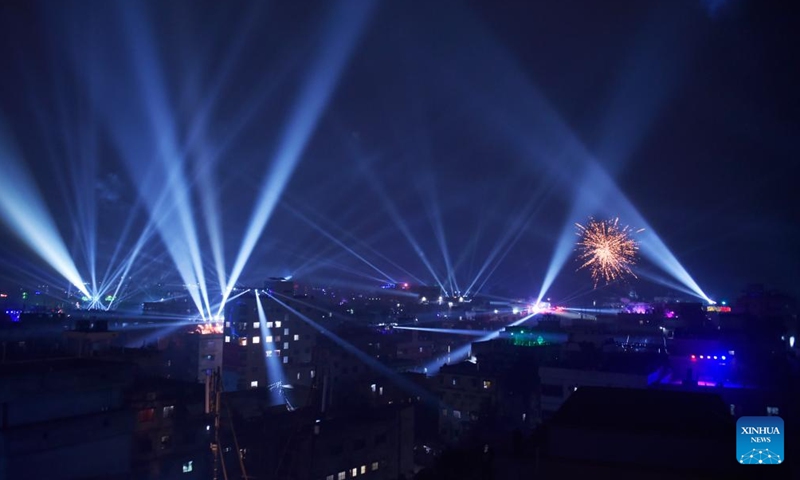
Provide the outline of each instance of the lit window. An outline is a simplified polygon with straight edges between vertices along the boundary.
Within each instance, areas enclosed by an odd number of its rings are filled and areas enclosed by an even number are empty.
[[[266,357],[272,357],[273,352],[272,350],[268,350],[264,353],[266,353]]]
[[[346,472],[342,471],[343,472],[339,472],[337,476],[337,480],[345,480],[346,478]]]
[[[269,343],[273,342],[273,337],[271,336],[266,336],[265,339],[266,342]]]
[[[242,346],[246,346],[247,344],[247,338],[245,337],[240,337],[239,340],[239,345]]]
[[[453,412],[453,416],[456,418],[460,419],[461,417],[461,412],[458,410],[454,410]]]
[[[225,343],[230,343],[231,338],[229,337],[231,336],[225,336],[225,340],[224,338]]]
[[[165,435],[161,437],[161,443],[162,449],[165,449],[169,447],[171,443],[171,436],[167,435]]]
[[[225,326],[226,328],[230,328],[230,322],[225,322]]]
[[[360,468],[360,472],[362,475],[366,473],[366,467],[367,469],[366,465],[362,465]]]
[[[193,461],[189,461],[189,462],[184,463],[182,467],[182,472],[184,473],[188,473],[193,471]]]
[[[260,328],[260,322],[254,322],[253,324],[253,328],[256,329]]]
[[[735,416],[735,404],[730,404],[730,414],[733,416]]]
[[[376,392],[377,387],[376,384],[371,384],[370,388],[373,393]]]
[[[155,410],[152,408],[147,408],[149,409],[140,410],[137,415],[137,419],[139,423],[146,423],[155,420]]]
[[[457,385],[457,380],[458,379],[454,378],[452,380],[452,385],[455,386]]]
[[[256,336],[252,338],[252,343],[255,344],[259,344],[260,342],[260,337],[258,336]]]
[[[293,338],[294,341],[299,341],[299,339],[300,339],[298,334],[295,334]]]
[[[315,372],[314,370],[310,370],[310,376],[312,379],[315,378]]]
[[[334,475],[328,475],[326,478],[326,480],[334,480]]]
[[[273,326],[273,322],[267,322],[266,325],[267,328],[272,328]]]
[[[352,468],[350,474],[351,472],[351,477],[356,477],[358,474],[358,468]]]
[[[251,388],[252,387],[258,387],[258,381],[256,380],[252,381],[250,383]]]
[[[288,364],[289,362],[289,358],[288,356],[284,356],[283,358],[283,362],[284,364]]]
[[[277,328],[281,328],[282,322],[280,321],[276,321],[275,323],[275,327]]]
[[[485,381],[487,380],[483,381],[483,388],[486,389],[490,388],[491,386],[491,381]]]
[[[289,329],[287,328],[285,328],[283,333],[285,334],[283,335],[289,335],[290,333],[289,334]]]
[[[162,408],[163,418],[170,418],[173,416],[174,410],[174,406],[166,406]]]
[[[379,387],[379,395],[381,395],[382,397],[383,393],[383,387]]]
[[[289,348],[289,344],[288,342],[284,342],[283,347],[284,349],[288,349]]]
[[[299,371],[296,376],[298,381],[299,380],[301,379],[301,374]]]
[[[378,470],[379,466],[379,462],[373,462],[371,466],[371,470],[374,471]]]

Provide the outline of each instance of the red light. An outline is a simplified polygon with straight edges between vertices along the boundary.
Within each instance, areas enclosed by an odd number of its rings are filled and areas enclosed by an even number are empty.
[[[695,361],[696,359],[696,355],[691,355],[691,360]]]

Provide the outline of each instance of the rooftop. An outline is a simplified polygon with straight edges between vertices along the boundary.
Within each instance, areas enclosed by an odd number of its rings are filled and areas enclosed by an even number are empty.
[[[567,369],[647,375],[652,373],[665,364],[667,356],[662,354],[631,352],[609,352],[592,355],[581,354],[580,351],[575,354],[547,362],[541,367],[546,368],[558,368]]]
[[[642,389],[632,389],[597,387],[582,387],[573,393],[551,419],[551,426],[623,432],[635,432],[656,434],[730,437],[734,429],[734,421],[722,399],[716,394],[692,392]]]
[[[489,375],[497,373],[496,369],[492,368],[494,366],[490,363],[474,363],[466,360],[459,363],[453,364],[445,365],[440,368],[440,374],[470,375],[474,376]]]
[[[9,362],[0,364],[0,377],[12,377],[36,374],[71,371],[76,370],[89,370],[122,368],[122,364],[119,362],[86,358],[66,357],[41,360]]]

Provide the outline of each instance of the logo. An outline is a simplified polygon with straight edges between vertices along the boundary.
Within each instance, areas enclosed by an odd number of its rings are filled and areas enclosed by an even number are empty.
[[[750,417],[740,417],[737,422],[736,452],[738,464],[771,465],[784,463],[784,421],[778,416],[752,416]]]

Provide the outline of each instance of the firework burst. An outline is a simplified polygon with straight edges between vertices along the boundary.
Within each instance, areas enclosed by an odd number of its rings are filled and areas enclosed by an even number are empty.
[[[579,255],[579,261],[583,262],[579,269],[590,268],[592,278],[596,288],[601,279],[607,283],[620,279],[628,275],[636,277],[630,267],[635,264],[638,247],[638,243],[632,238],[632,234],[641,232],[642,230],[633,231],[629,226],[620,227],[618,218],[602,221],[598,221],[591,218],[586,225],[576,224],[578,229],[577,234],[580,238],[577,244]]]

